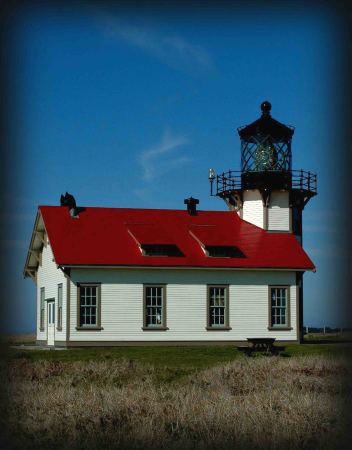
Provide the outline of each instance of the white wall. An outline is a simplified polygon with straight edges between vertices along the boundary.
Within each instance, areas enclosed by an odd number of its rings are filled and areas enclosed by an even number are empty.
[[[271,193],[269,206],[268,209],[268,230],[277,231],[290,231],[290,216],[291,212],[289,206],[289,194],[290,193],[286,192],[275,191]]]
[[[71,274],[71,289],[70,340],[75,341],[184,341],[194,340],[201,341],[246,340],[247,337],[273,337],[283,340],[297,340],[296,325],[296,299],[295,272],[225,270],[169,269],[72,269]],[[102,309],[101,325],[104,329],[100,331],[77,331],[77,282],[98,282],[102,283],[101,287]],[[143,331],[143,283],[167,283],[167,331]],[[230,284],[229,317],[230,331],[206,331],[207,284]],[[291,321],[292,331],[268,331],[268,288],[269,284],[290,284]]]
[[[242,218],[247,221],[259,227],[264,228],[264,211],[262,199],[261,195],[259,190],[249,190],[243,192],[243,209]]]
[[[43,286],[45,289],[45,298],[55,298],[55,340],[66,340],[66,300],[67,284],[66,279],[62,271],[57,268],[56,264],[53,260],[53,254],[49,241],[46,247],[44,245],[42,252],[42,264],[38,267],[37,278],[37,340],[47,340],[47,305],[45,301],[44,327],[44,331],[40,331],[40,291]],[[58,305],[57,299],[58,293],[58,284],[63,283],[63,306],[62,331],[57,331]]]

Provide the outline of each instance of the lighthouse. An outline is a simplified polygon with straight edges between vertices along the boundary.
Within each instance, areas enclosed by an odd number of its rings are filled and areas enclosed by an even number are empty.
[[[292,233],[303,246],[302,221],[302,213],[309,200],[317,194],[317,174],[302,169],[298,170],[292,170],[292,154],[291,145],[294,132],[294,127],[283,124],[272,117],[271,112],[272,106],[267,100],[261,103],[261,116],[252,123],[237,129],[241,145],[241,171],[231,170],[217,175],[214,169],[209,169],[209,179],[211,187],[211,195],[220,197],[225,201],[229,209],[235,211],[243,220],[251,223],[270,233]],[[299,313],[299,341],[303,342],[303,272],[296,272],[296,283],[299,293],[298,309]]]
[[[241,144],[241,171],[232,170],[216,175],[214,169],[209,169],[209,178],[211,185],[211,195],[216,195],[225,201],[229,209],[236,211],[242,219],[270,232],[285,233],[293,233],[302,245],[302,211],[309,200],[317,194],[317,175],[309,171],[292,169],[292,154],[291,145],[294,132],[294,127],[282,124],[271,116],[271,103],[265,100],[261,105],[261,116],[251,124],[237,128]]]

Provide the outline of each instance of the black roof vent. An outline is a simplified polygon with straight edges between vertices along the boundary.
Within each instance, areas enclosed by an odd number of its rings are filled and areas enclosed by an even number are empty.
[[[188,205],[187,206],[187,210],[190,216],[191,215],[197,215],[196,205],[199,204],[199,199],[198,199],[191,197],[184,200],[184,204]]]

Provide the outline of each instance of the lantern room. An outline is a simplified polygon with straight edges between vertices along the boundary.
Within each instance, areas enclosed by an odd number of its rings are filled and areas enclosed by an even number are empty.
[[[272,171],[288,171],[292,169],[291,139],[295,128],[284,125],[271,117],[271,105],[268,101],[264,101],[261,105],[262,114],[260,118],[249,125],[238,128],[238,132],[241,140],[241,170],[245,172],[249,171],[253,172]]]
[[[261,105],[262,116],[249,125],[237,128],[241,143],[241,171],[231,170],[216,176],[214,169],[210,169],[209,178],[211,185],[211,195],[216,195],[225,200],[229,208],[235,210],[243,219],[269,231],[284,232],[292,232],[302,243],[302,211],[309,200],[316,195],[316,175],[310,172],[299,170],[292,170],[292,160],[291,143],[294,132],[294,127],[282,124],[271,116],[271,103],[265,100]],[[216,182],[216,192],[214,193],[214,182]]]
[[[288,189],[291,185],[292,178],[291,176],[292,164],[291,141],[294,132],[294,128],[283,124],[276,120],[271,115],[271,103],[265,100],[261,105],[261,109],[262,113],[261,117],[249,125],[238,128],[238,132],[241,140],[241,176],[243,188],[260,188],[263,186],[269,186],[275,188],[283,188]]]

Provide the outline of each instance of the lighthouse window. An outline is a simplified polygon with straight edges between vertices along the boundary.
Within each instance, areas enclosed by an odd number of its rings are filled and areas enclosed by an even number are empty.
[[[165,285],[144,285],[144,323],[143,329],[166,329],[166,289]]]
[[[233,246],[205,246],[205,248],[207,256],[212,257],[218,257],[237,258],[242,258],[245,256],[237,247]]]
[[[287,328],[290,326],[289,321],[289,288],[286,286],[270,286],[269,289],[270,313],[270,324],[269,328]]]
[[[168,244],[143,244],[141,245],[142,251],[144,256],[160,256],[175,257],[179,257],[184,256],[182,252],[180,250],[176,245]]]

